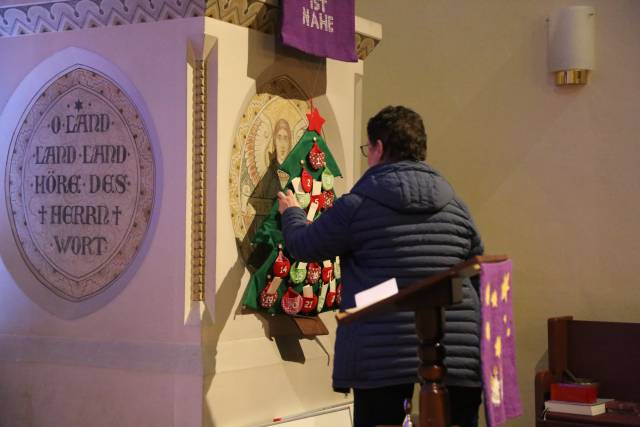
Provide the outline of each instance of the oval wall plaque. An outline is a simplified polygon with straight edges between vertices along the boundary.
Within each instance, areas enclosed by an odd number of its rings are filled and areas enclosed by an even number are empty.
[[[15,131],[8,159],[5,180],[7,207],[14,237],[21,253],[29,268],[42,283],[59,296],[74,301],[86,299],[100,292],[121,276],[135,256],[148,228],[154,201],[154,160],[148,133],[139,112],[126,94],[111,80],[92,69],[78,67],[62,75],[40,91]]]

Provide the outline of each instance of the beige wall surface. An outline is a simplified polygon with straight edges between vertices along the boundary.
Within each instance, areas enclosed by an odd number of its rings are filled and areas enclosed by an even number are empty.
[[[569,1],[458,0],[400,1],[358,0],[357,15],[382,23],[385,38],[365,63],[363,118],[367,119],[386,104],[405,104],[424,116],[429,138],[429,161],[445,175],[469,205],[490,254],[507,253],[514,261],[514,301],[518,371],[526,415],[509,425],[531,426],[533,421],[533,379],[536,366],[546,366],[546,318],[570,313],[577,319],[640,322],[640,293],[635,265],[640,254],[638,227],[640,204],[635,189],[640,178],[639,160],[640,62],[640,2],[618,0],[582,1],[596,8],[596,68],[587,87],[557,88],[547,70],[547,39],[545,19],[557,7],[576,4]]]
[[[0,40],[0,112],[12,102],[10,98],[25,76],[43,61],[65,48],[74,47],[90,51],[114,65],[140,95],[138,107],[146,117],[156,161],[156,204],[149,235],[130,272],[128,283],[119,284],[84,302],[64,302],[43,287],[27,269],[17,252],[8,222],[4,202],[0,208],[0,229],[2,233],[2,260],[0,270],[0,426],[33,426],[197,425],[201,423],[202,393],[201,343],[200,328],[184,324],[184,259],[186,164],[186,61],[187,39],[198,43],[202,38],[202,18],[157,23],[25,36]],[[1,159],[6,158],[12,133],[3,131],[0,140]],[[5,162],[1,161],[0,175],[4,177]]]
[[[250,274],[237,249],[229,203],[231,155],[239,123],[257,89],[275,76],[285,74],[300,84],[305,93],[313,95],[313,102],[325,118],[324,136],[343,173],[343,179],[336,179],[336,191],[341,194],[354,183],[355,147],[350,143],[359,137],[359,127],[354,125],[360,108],[357,99],[357,84],[362,74],[362,63],[349,63],[311,59],[292,50],[277,48],[273,37],[217,20],[205,19],[205,38],[216,45],[209,57],[209,77],[217,76],[217,89],[210,85],[209,107],[210,181],[208,219],[209,229],[215,233],[208,251],[214,251],[215,277],[215,296],[206,300],[207,309],[202,328],[205,396],[204,425],[225,426],[255,426],[269,423],[273,418],[316,411],[324,407],[348,403],[350,397],[333,392],[331,384],[335,323],[333,312],[322,313],[322,317],[331,334],[309,339],[298,336],[271,336],[276,327],[285,323],[287,332],[296,332],[293,323],[284,316],[266,317],[243,311],[243,297]]]

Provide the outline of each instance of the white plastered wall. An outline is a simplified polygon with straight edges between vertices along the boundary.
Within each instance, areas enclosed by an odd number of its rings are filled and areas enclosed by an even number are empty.
[[[31,276],[17,253],[5,212],[0,212],[3,241],[0,280],[5,286],[0,294],[0,425],[155,425],[255,425],[277,416],[315,410],[332,404],[348,402],[348,398],[331,390],[334,319],[331,313],[322,316],[332,334],[315,340],[287,338],[277,343],[267,338],[262,323],[254,314],[238,314],[248,276],[236,249],[228,203],[228,184],[231,148],[239,119],[256,89],[256,76],[269,68],[305,80],[318,73],[322,82],[313,101],[327,120],[323,133],[344,175],[336,184],[339,194],[349,188],[358,176],[356,148],[360,143],[359,127],[362,63],[349,64],[335,61],[304,60],[294,51],[281,50],[276,54],[274,37],[222,22],[206,19],[206,39],[203,44],[202,18],[11,38],[0,40],[0,58],[11,58],[11,66],[4,66],[0,88],[0,110],[5,108],[24,77],[48,57],[70,46],[88,50],[111,62],[135,87],[148,113],[157,170],[157,203],[149,236],[127,283],[118,284],[86,303],[61,303]],[[202,333],[197,319],[187,318],[188,272],[188,187],[191,109],[189,61],[204,48],[214,46],[209,56],[209,178],[207,307]],[[3,160],[11,135],[3,131]]]
[[[0,270],[0,426],[112,426],[116,425],[195,426],[202,424],[202,380],[200,327],[184,325],[184,258],[187,121],[187,83],[185,62],[188,41],[201,44],[203,20],[195,18],[154,23],[0,39],[0,112],[10,103],[10,98],[25,76],[46,58],[68,47],[75,47],[93,52],[113,64],[137,90],[146,108],[156,161],[156,205],[145,249],[137,256],[130,282],[113,287],[85,303],[65,303],[55,297],[31,276],[18,255],[8,222],[4,202],[0,210],[2,261]],[[4,177],[4,167],[11,134],[4,128],[0,140],[2,158],[0,175]]]
[[[324,126],[325,138],[345,177],[337,185],[339,194],[352,186],[356,177],[354,156],[360,143],[359,126],[355,121],[359,114],[360,100],[355,98],[362,71],[362,62],[352,64],[328,60],[319,64],[317,60],[310,63],[299,54],[289,50],[276,48],[274,37],[211,19],[205,19],[205,36],[217,44],[209,58],[210,93],[209,129],[210,177],[216,177],[216,183],[210,183],[208,217],[215,225],[215,302],[208,300],[208,312],[212,317],[206,319],[203,329],[203,346],[205,374],[205,425],[228,426],[247,426],[269,422],[272,418],[313,410],[333,404],[348,402],[348,397],[333,392],[331,386],[335,322],[331,313],[321,315],[331,334],[314,339],[285,338],[278,340],[268,338],[264,325],[256,315],[241,312],[243,294],[250,276],[236,248],[228,199],[231,152],[237,126],[249,100],[256,92],[256,79],[282,71],[300,82],[308,81],[313,86],[317,72],[321,73],[321,81],[326,79],[326,90],[319,90],[313,101],[327,121]],[[212,94],[212,68],[217,74],[217,101]],[[308,92],[314,88],[302,87]]]

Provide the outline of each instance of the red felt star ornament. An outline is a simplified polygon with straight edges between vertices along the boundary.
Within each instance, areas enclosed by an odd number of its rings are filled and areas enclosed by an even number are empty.
[[[306,114],[309,122],[308,131],[316,131],[320,136],[322,127],[325,122],[325,120],[320,114],[317,108],[313,107],[311,112]]]

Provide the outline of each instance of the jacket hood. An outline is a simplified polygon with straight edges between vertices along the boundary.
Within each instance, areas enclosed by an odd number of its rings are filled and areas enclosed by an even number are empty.
[[[374,200],[383,205],[400,212],[432,212],[439,211],[453,199],[454,192],[451,186],[439,173],[423,162],[413,161],[402,161],[390,163],[384,163],[371,167],[354,186],[351,192]]]

